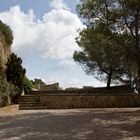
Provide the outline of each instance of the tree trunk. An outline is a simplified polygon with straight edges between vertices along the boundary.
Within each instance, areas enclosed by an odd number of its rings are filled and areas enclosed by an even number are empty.
[[[8,101],[8,105],[12,104],[11,103],[11,99],[9,93],[7,96]]]
[[[110,72],[108,75],[107,83],[107,87],[109,90],[111,83],[113,71],[111,69]]]

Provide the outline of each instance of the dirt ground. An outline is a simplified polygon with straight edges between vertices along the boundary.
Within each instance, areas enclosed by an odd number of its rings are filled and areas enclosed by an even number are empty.
[[[94,109],[77,109],[71,110],[73,109],[67,110],[44,110],[32,111],[34,110],[26,111],[17,111],[18,106],[13,106],[1,109],[0,110],[0,140],[140,140],[140,108],[126,108],[120,109],[122,108]]]

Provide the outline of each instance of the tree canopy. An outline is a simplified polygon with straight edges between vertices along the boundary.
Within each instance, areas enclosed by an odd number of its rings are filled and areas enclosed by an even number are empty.
[[[46,85],[46,83],[41,80],[43,79],[34,78],[36,79],[32,80],[33,85],[39,85],[37,84],[42,85]]]
[[[18,88],[18,90],[17,95],[16,95],[14,100],[16,100],[21,94],[23,90],[24,86],[24,79],[26,70],[22,67],[22,59],[13,53],[9,56],[11,57],[8,59],[6,73],[7,80],[10,84],[11,83]]]
[[[107,81],[107,87],[110,87],[111,81],[115,83],[119,81],[117,80],[121,80],[121,75],[122,77],[124,73],[123,68],[123,64],[120,63],[121,59],[120,54],[117,52],[120,52],[121,48],[121,47],[116,46],[113,41],[109,38],[105,38],[107,37],[103,34],[92,28],[87,28],[80,33],[80,36],[78,39],[77,37],[77,42],[80,47],[82,51],[75,51],[74,55],[73,56],[74,60],[82,64],[83,68],[86,72],[87,74],[94,75],[94,77],[100,80]],[[81,38],[80,38],[81,36],[83,37]],[[120,78],[120,79],[118,78],[119,76]]]
[[[108,73],[112,73],[111,79],[119,79],[120,81],[129,80],[134,80],[136,76],[140,78],[140,47],[139,43],[140,35],[140,4],[138,0],[133,0],[135,1],[129,0],[81,0],[80,4],[77,7],[77,11],[79,15],[83,20],[87,27],[87,28],[80,32],[79,36],[77,40],[78,45],[81,47],[81,51],[74,53],[74,60],[85,66],[85,71],[89,73],[97,72],[99,75],[104,77],[105,73],[109,79]]]

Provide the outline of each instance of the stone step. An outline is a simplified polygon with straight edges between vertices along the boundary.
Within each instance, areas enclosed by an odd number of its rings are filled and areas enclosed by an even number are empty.
[[[30,106],[20,107],[19,105],[19,110],[39,110],[48,109],[46,107],[40,106],[36,106],[28,107]]]
[[[41,103],[39,102],[19,102],[20,105],[28,105],[32,104],[33,105],[37,105]]]
[[[35,98],[40,98],[40,96],[28,96],[26,97],[24,96],[19,98],[26,98],[24,99],[30,98],[28,99],[32,98],[30,99]]]
[[[39,98],[21,98],[18,100],[37,100],[41,98]]]
[[[21,96],[19,100],[19,110],[34,110],[41,109],[45,109],[40,103],[40,96],[38,95],[24,95],[26,96]]]
[[[26,96],[28,97],[24,96],[21,96],[20,99],[37,99],[41,97],[38,96]]]
[[[24,107],[42,107],[42,105],[38,104],[39,105],[34,105],[30,104],[28,105],[20,105],[19,108]]]
[[[19,100],[19,103],[36,103],[40,102],[40,100]]]
[[[40,101],[19,101],[19,104],[35,104],[33,105],[37,104],[40,104]]]
[[[40,99],[40,97],[20,97],[19,100],[23,100],[30,99],[28,100],[35,99]]]

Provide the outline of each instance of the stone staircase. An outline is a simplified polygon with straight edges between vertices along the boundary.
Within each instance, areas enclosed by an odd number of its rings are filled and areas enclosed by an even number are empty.
[[[24,95],[26,96],[21,96],[19,100],[19,110],[31,110],[44,109],[44,107],[42,106],[40,102],[40,98],[39,95]]]

